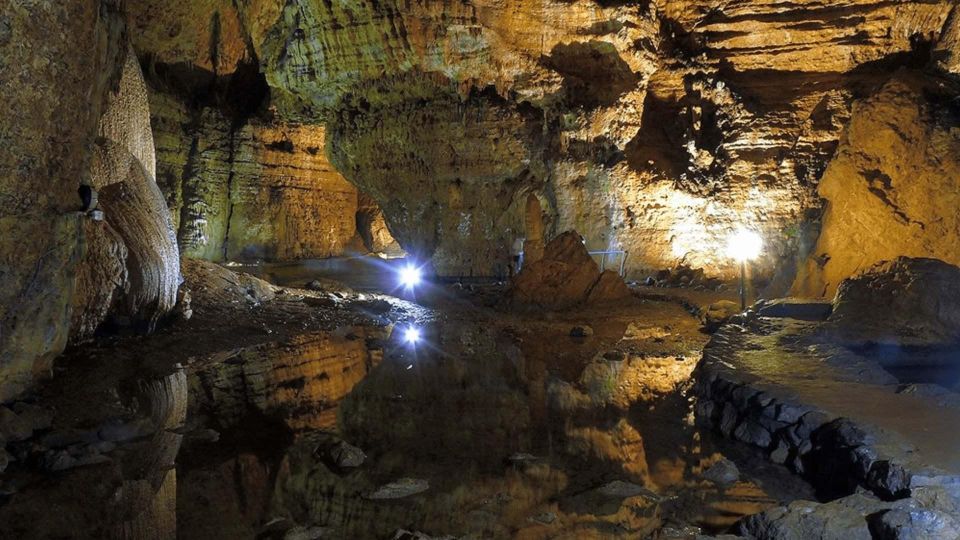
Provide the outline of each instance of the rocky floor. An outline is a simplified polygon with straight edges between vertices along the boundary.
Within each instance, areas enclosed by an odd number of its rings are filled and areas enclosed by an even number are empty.
[[[39,392],[11,408],[18,420],[47,416],[6,437],[9,456],[0,508],[0,536],[26,538],[86,537],[159,538],[373,538],[445,536],[469,538],[688,538],[724,532],[744,516],[814,495],[807,483],[742,444],[732,443],[694,426],[689,378],[709,337],[679,299],[639,297],[617,305],[555,314],[506,311],[499,286],[435,286],[415,303],[317,280],[310,290],[279,287],[208,264],[186,263],[185,272],[193,297],[193,314],[154,335],[113,338],[67,353],[57,364],[57,373]],[[421,326],[424,339],[414,347],[391,335],[411,323]]]

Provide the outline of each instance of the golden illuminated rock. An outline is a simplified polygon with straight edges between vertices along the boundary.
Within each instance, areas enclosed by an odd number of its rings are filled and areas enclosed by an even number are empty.
[[[795,292],[829,295],[840,280],[895,255],[930,256],[957,263],[953,188],[956,121],[944,112],[956,94],[960,37],[958,8],[953,0],[767,1],[598,2],[593,0],[467,0],[459,2],[322,2],[318,0],[142,0],[124,3],[106,0],[54,6],[17,3],[0,11],[0,61],[9,104],[0,120],[4,237],[28,240],[2,246],[0,365],[16,364],[8,380],[15,389],[45,370],[66,339],[71,304],[76,307],[74,335],[89,334],[107,314],[103,302],[126,304],[124,316],[152,324],[170,310],[177,280],[171,225],[181,254],[213,260],[300,259],[382,250],[428,259],[440,275],[506,276],[516,241],[526,238],[531,263],[546,243],[564,230],[580,230],[589,250],[623,250],[628,278],[681,264],[703,268],[708,276],[735,277],[739,267],[721,249],[729,233],[742,225],[763,235],[764,251],[751,266],[758,285],[771,295],[785,292],[802,266]],[[74,190],[86,177],[103,188],[109,231],[80,223]],[[130,38],[147,87],[132,87],[118,79]],[[120,285],[118,235],[128,249],[123,262],[130,288]],[[74,271],[83,257],[82,291],[74,298]],[[101,119],[109,90],[117,106]]]
[[[960,217],[956,211],[960,200],[957,187],[960,171],[960,129],[951,126],[951,112],[935,88],[926,85],[914,75],[904,74],[885,85],[879,93],[857,104],[837,154],[825,172],[818,191],[828,202],[819,238],[794,285],[794,292],[811,296],[832,296],[843,279],[869,269],[874,264],[900,256],[937,258],[955,264],[960,263]]]
[[[625,300],[631,297],[631,292],[617,273],[610,270],[602,271],[587,251],[579,234],[575,231],[566,231],[546,245],[542,258],[523,267],[520,273],[513,278],[509,292],[510,298],[514,305],[552,310],[563,310],[586,303],[599,303]]]
[[[133,8],[136,24],[146,31],[134,41],[159,73],[172,73],[182,87],[200,75],[218,91],[199,86],[200,93],[226,93],[248,85],[243,66],[257,64],[269,89],[269,104],[283,121],[327,125],[327,146],[334,167],[381,205],[386,222],[405,250],[430,259],[441,274],[504,274],[513,241],[525,237],[549,238],[566,229],[581,230],[589,248],[627,250],[626,270],[634,278],[681,262],[730,278],[738,269],[719,249],[732,228],[750,226],[763,234],[767,248],[754,267],[759,276],[784,291],[814,229],[810,225],[821,204],[815,187],[837,146],[855,97],[872,94],[900,66],[920,66],[933,58],[944,72],[955,71],[956,16],[951,1],[886,3],[869,1],[830,6],[807,0],[787,4],[762,1],[727,3],[688,1],[648,5],[476,0],[459,3],[354,3],[260,0],[239,5],[211,0],[197,4],[177,3],[166,11],[146,4]],[[181,240],[211,245],[190,252],[213,259],[228,225],[219,205],[187,195],[183,214],[206,223],[181,225]],[[223,185],[232,167],[216,167],[230,159],[229,144],[198,160],[210,185]],[[200,130],[223,131],[226,124],[205,115],[194,121]],[[525,203],[531,195],[541,200],[539,224],[531,224]],[[278,248],[276,258],[294,257],[299,248]],[[282,209],[268,211],[276,222]],[[206,192],[201,185],[183,192]]]

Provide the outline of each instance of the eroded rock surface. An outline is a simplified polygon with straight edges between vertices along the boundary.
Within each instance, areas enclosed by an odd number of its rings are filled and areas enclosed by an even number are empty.
[[[148,1],[133,7],[138,52],[181,90],[199,91],[213,110],[238,110],[229,90],[258,87],[264,103],[246,103],[246,114],[267,104],[282,122],[325,125],[330,159],[345,177],[375,199],[403,248],[431,260],[441,274],[490,275],[503,271],[515,238],[545,238],[574,227],[583,233],[591,249],[627,249],[627,269],[635,275],[685,262],[716,275],[731,276],[737,269],[720,250],[729,231],[746,223],[763,231],[768,247],[756,270],[783,291],[815,239],[819,180],[839,145],[857,100],[899,108],[888,81],[899,68],[914,70],[906,77],[928,81],[947,97],[957,93],[935,73],[954,73],[957,40],[955,6],[948,1],[886,3],[869,1],[822,5],[806,1],[791,4],[672,2],[666,4],[520,1],[508,4],[479,0],[456,4],[336,4],[258,1],[240,6],[221,1],[161,8]],[[202,131],[218,122],[190,112],[191,123]],[[532,195],[543,212],[529,212],[526,202]]]
[[[179,253],[171,221],[155,179],[156,164],[146,86],[136,57],[132,49],[127,54],[118,89],[110,94],[100,125],[89,176],[89,184],[99,192],[99,207],[106,215],[104,223],[85,224],[85,252],[79,268],[79,276],[74,301],[74,326],[72,334],[74,342],[88,339],[109,314],[122,319],[125,324],[138,323],[150,330],[174,308],[180,283]]]
[[[829,318],[826,330],[831,337],[850,346],[887,345],[906,347],[949,347],[960,341],[960,268],[936,259],[919,259],[899,257],[891,261],[879,264],[860,275],[842,282],[835,298],[833,312]]]
[[[123,15],[116,3],[93,0],[64,3],[5,3],[0,8],[0,85],[5,89],[6,103],[0,114],[0,295],[0,399],[9,399],[29,386],[36,377],[48,374],[53,358],[63,350],[68,338],[74,275],[81,253],[80,244],[84,229],[77,190],[90,164],[92,143],[108,93],[118,80],[127,49],[123,36]]]
[[[820,235],[792,288],[796,294],[811,296],[832,296],[843,279],[868,269],[875,264],[901,256],[938,258],[952,264],[960,264],[960,238],[957,234],[957,179],[960,175],[960,134],[955,110],[947,104],[950,99],[940,86],[917,78],[915,74],[903,73],[888,83],[875,95],[856,105],[835,156],[824,173],[818,191],[827,202]]]
[[[217,261],[232,260],[295,260],[343,255],[351,249],[362,250],[363,245],[357,237],[358,191],[335,170],[325,156],[325,128],[256,118],[245,121],[240,126],[213,107],[194,112],[170,95],[157,94],[152,97],[160,161],[159,180],[166,196],[169,209],[177,224],[178,237],[183,255]],[[378,243],[373,248],[383,249],[393,241],[387,230],[377,229]]]
[[[589,254],[579,234],[574,231],[567,231],[548,243],[540,259],[524,266],[520,273],[514,278],[509,292],[512,302],[519,306],[531,306],[555,310],[565,309],[585,303],[599,303],[626,299],[632,296],[629,289],[615,272],[608,270],[601,273],[598,265]]]

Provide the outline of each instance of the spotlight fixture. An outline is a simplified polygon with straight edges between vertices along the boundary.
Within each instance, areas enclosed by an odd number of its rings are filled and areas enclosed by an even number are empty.
[[[755,231],[740,227],[728,237],[726,249],[728,256],[739,262],[740,266],[740,290],[741,310],[745,312],[746,308],[745,263],[758,257],[762,251],[763,243],[762,239]]]
[[[406,328],[403,335],[404,341],[410,345],[416,345],[420,341],[421,337],[421,330],[412,325]]]
[[[761,237],[755,232],[751,230],[743,228],[739,228],[728,237],[727,242],[727,255],[737,261],[741,263],[757,258],[762,250],[763,242]]]
[[[421,269],[411,264],[408,264],[399,270],[399,281],[402,286],[409,289],[416,287],[422,282],[422,273]]]

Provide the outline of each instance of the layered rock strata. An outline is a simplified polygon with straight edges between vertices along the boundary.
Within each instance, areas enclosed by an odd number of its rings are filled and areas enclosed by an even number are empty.
[[[177,225],[182,255],[216,261],[291,260],[331,257],[365,249],[357,235],[358,191],[337,172],[325,156],[325,131],[323,127],[251,118],[238,127],[217,108],[205,108],[199,112],[188,109],[173,96],[154,91],[151,96],[160,165],[159,180],[167,199],[167,205]],[[381,226],[377,231],[380,244],[373,246],[385,249],[393,241],[387,230]]]
[[[583,233],[590,248],[628,250],[627,269],[637,275],[684,261],[713,275],[729,276],[737,269],[721,252],[727,233],[743,224],[762,231],[769,246],[756,271],[783,291],[815,238],[819,200],[816,187],[838,145],[855,100],[872,97],[899,67],[928,68],[920,77],[935,81],[938,73],[951,73],[957,40],[955,8],[951,2],[859,2],[826,6],[819,3],[693,2],[634,4],[591,2],[501,3],[478,0],[459,4],[346,4],[254,2],[240,7],[221,1],[159,10],[147,3],[134,8],[134,18],[145,31],[137,43],[144,55],[166,65],[192,66],[206,81],[241,77],[246,65],[257,64],[270,90],[269,102],[282,120],[327,125],[329,156],[346,178],[376,199],[403,248],[433,260],[435,268],[445,274],[494,274],[514,239],[575,229]],[[525,203],[532,194],[544,209],[532,224]],[[197,20],[218,22],[204,28]]]
[[[88,224],[85,228],[85,252],[79,267],[78,285],[75,296],[72,335],[74,342],[88,339],[109,314],[151,329],[175,306],[180,282],[179,255],[171,221],[155,179],[156,164],[146,88],[135,53],[129,50],[118,89],[110,94],[100,125],[89,177],[89,185],[99,193],[99,207],[105,215],[105,222]]]

